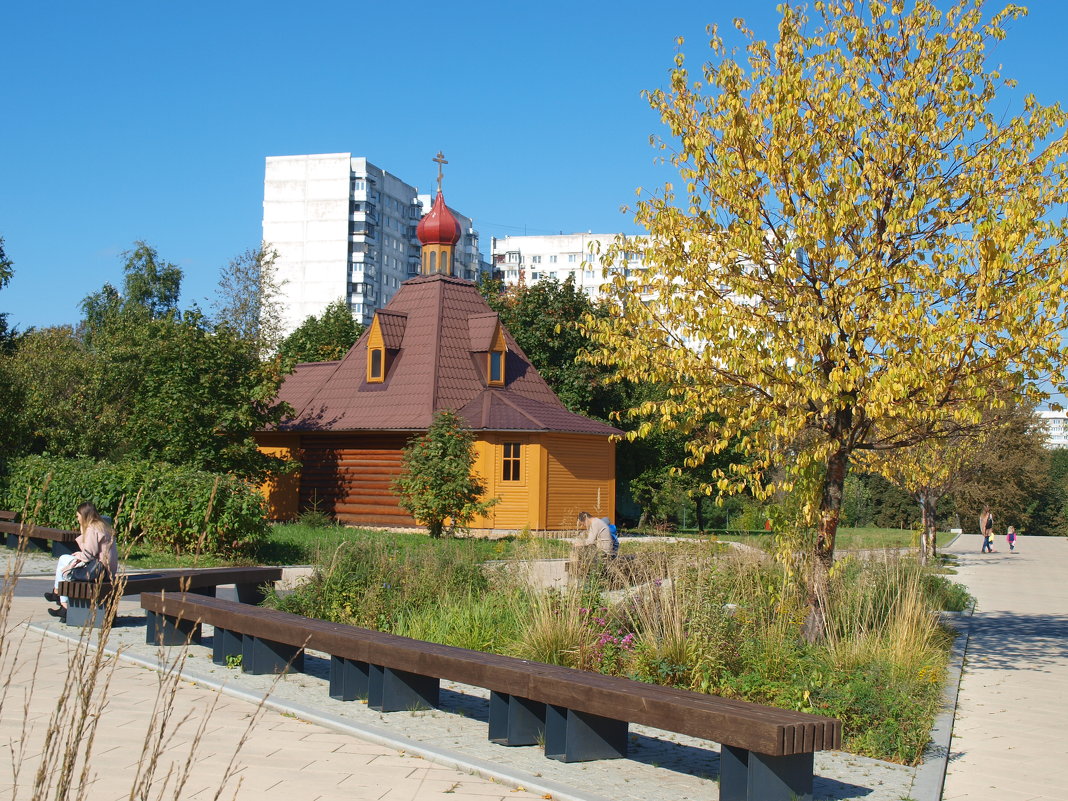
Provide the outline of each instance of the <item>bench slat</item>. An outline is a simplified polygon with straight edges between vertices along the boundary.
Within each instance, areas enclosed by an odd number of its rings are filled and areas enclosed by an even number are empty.
[[[39,526],[32,526],[21,523],[7,522],[0,521],[0,533],[12,534],[40,539],[45,539],[66,542],[72,542],[79,536],[78,532]]]
[[[335,656],[467,684],[599,716],[657,727],[718,742],[726,737],[730,745],[776,756],[810,752],[835,745],[841,724],[834,719],[593,673],[437,644],[258,607],[240,606],[226,601],[198,596],[142,594],[140,603],[144,608],[164,615],[197,621],[291,646],[308,648]]]
[[[187,589],[197,589],[229,584],[239,584],[266,583],[281,580],[283,569],[276,567],[248,567],[232,568],[217,568],[191,569],[170,572],[164,575],[154,574],[141,577],[137,574],[128,574],[122,577],[121,587],[123,596],[159,591],[180,592]],[[120,582],[63,581],[59,583],[58,593],[67,597],[88,600],[107,596],[120,586]]]

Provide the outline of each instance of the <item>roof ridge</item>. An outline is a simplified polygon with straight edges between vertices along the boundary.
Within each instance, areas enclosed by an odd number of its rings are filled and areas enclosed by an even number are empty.
[[[437,412],[438,408],[440,363],[442,355],[441,351],[442,345],[442,328],[444,300],[444,287],[439,281],[437,287],[438,300],[434,324],[433,367],[431,386],[432,393],[431,398],[430,412],[432,418]]]
[[[327,383],[337,373],[345,359],[343,358],[332,362],[334,367],[330,370],[323,370],[324,375],[322,379],[315,385],[314,390],[308,393],[307,399],[300,410],[294,409],[294,414],[291,419],[295,421],[301,417],[315,399],[319,393]],[[309,362],[308,365],[318,365],[329,364],[329,362]],[[363,338],[363,334],[356,342]]]
[[[544,427],[544,423],[533,416],[513,402],[507,394],[495,388],[488,388],[487,393],[500,400],[526,419],[536,424],[540,427]],[[536,400],[532,398],[528,400]]]

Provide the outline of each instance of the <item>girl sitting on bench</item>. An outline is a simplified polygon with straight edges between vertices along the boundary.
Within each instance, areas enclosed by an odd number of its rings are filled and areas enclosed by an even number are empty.
[[[112,527],[102,519],[94,505],[87,502],[78,506],[77,517],[81,532],[76,540],[79,550],[73,554],[59,556],[53,590],[44,594],[45,599],[60,604],[58,609],[48,608],[49,615],[65,620],[69,599],[56,593],[60,581],[93,581],[103,577],[108,580],[118,572],[118,552]]]

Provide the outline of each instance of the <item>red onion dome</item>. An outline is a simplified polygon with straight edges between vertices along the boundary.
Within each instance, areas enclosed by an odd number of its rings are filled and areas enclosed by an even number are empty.
[[[441,191],[439,189],[431,211],[422,218],[417,227],[417,236],[423,245],[454,245],[460,240],[461,232],[459,223],[445,204]]]

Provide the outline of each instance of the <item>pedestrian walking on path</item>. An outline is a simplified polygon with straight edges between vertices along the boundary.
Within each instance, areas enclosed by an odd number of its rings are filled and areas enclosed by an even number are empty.
[[[984,505],[981,513],[979,517],[980,530],[980,534],[983,540],[981,552],[986,553],[993,553],[993,539],[994,523],[993,516],[988,505]]]
[[[1011,552],[1015,552],[1015,545],[1017,538],[1017,534],[1016,530],[1014,526],[1009,526],[1007,534],[1007,541]]]

